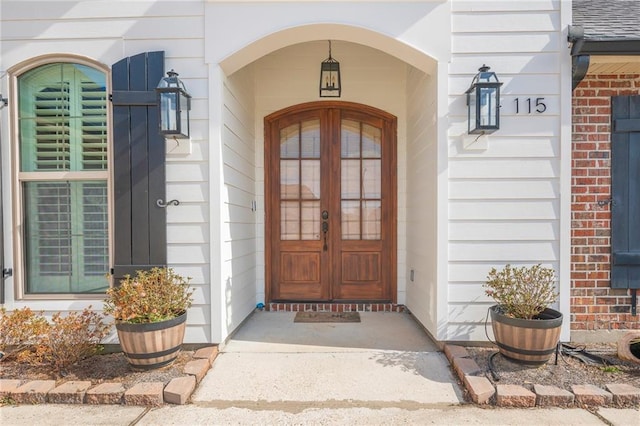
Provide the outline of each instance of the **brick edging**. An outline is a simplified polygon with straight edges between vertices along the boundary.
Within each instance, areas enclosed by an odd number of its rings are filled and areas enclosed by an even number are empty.
[[[186,363],[183,369],[184,376],[174,378],[165,386],[163,382],[143,382],[126,389],[122,383],[116,382],[110,382],[93,385],[88,381],[70,381],[64,382],[57,386],[55,380],[42,380],[26,381],[15,379],[0,379],[0,399],[8,399],[19,404],[41,404],[45,403],[62,404],[118,404],[142,406],[158,406],[165,403],[174,404],[184,404],[188,402],[197,385],[209,370],[218,354],[218,346],[209,346],[197,350],[190,361]]]
[[[274,312],[405,312],[406,308],[403,304],[383,303],[303,303],[282,303],[272,302],[268,304],[267,309]]]
[[[533,391],[518,385],[493,385],[489,379],[479,374],[483,371],[463,346],[446,344],[444,348],[444,352],[454,371],[475,404],[493,404],[500,407],[554,407],[615,406],[619,407],[640,406],[640,388],[625,384],[606,384],[606,390],[593,385],[574,385],[571,392],[552,386],[533,384]]]

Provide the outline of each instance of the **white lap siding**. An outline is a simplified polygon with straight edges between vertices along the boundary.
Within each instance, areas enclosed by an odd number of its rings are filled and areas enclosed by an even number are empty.
[[[446,340],[485,340],[484,324],[487,308],[493,303],[484,293],[482,285],[490,268],[510,263],[517,264],[541,263],[559,269],[561,265],[562,238],[561,227],[565,226],[561,196],[563,181],[562,135],[561,104],[563,85],[562,73],[567,59],[566,43],[562,37],[561,4],[557,1],[485,2],[456,1],[452,3],[452,58],[449,68],[449,98],[450,112],[448,162],[449,185],[447,325],[445,330],[439,330],[439,338]],[[466,133],[467,119],[464,94],[478,68],[484,64],[490,66],[502,82],[500,130],[475,144],[466,147],[461,137]],[[528,98],[542,98],[546,106],[544,113],[524,112]],[[516,114],[516,97],[519,103],[520,113]]]

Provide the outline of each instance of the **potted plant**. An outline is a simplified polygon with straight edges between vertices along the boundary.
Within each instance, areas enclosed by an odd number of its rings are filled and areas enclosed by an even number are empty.
[[[135,369],[153,369],[171,364],[177,357],[182,345],[186,325],[187,309],[191,306],[193,292],[189,285],[189,279],[176,274],[171,268],[155,268],[150,270],[137,272],[135,278],[128,275],[118,285],[107,290],[107,297],[104,302],[104,312],[113,316],[118,336],[123,352],[129,363]]]
[[[533,364],[541,364],[547,362],[555,350],[559,340],[563,315],[549,306],[557,300],[558,294],[555,289],[555,271],[551,268],[543,267],[539,264],[529,267],[513,267],[508,263],[502,270],[491,269],[484,285],[487,295],[493,298],[497,303],[489,308],[495,342],[503,356],[522,363]]]

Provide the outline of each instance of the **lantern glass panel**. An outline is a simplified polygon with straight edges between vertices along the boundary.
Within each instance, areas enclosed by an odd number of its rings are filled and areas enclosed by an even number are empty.
[[[476,114],[477,108],[476,103],[477,105],[477,99],[476,92],[477,91],[473,90],[468,93],[468,132],[470,133],[476,130],[477,125]]]
[[[480,87],[480,108],[479,112],[480,126],[496,126],[497,89],[494,87]]]
[[[339,97],[341,90],[340,72],[339,63],[331,58],[321,64],[320,89],[320,97]]]
[[[178,131],[178,121],[177,111],[178,107],[177,98],[178,94],[174,92],[161,92],[160,95],[161,130],[164,132],[174,132]]]
[[[179,110],[180,118],[180,133],[185,135],[189,135],[189,117],[190,103],[190,99],[182,93],[180,93],[180,112]]]

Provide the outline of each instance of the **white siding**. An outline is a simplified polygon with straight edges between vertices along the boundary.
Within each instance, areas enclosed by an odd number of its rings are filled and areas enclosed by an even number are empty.
[[[438,197],[437,186],[438,139],[437,130],[437,78],[426,74],[414,68],[409,68],[407,80],[407,147],[406,154],[407,168],[406,172],[407,192],[406,199],[407,225],[407,305],[410,310],[433,335],[437,333],[437,308],[438,293],[444,291],[444,286],[438,284],[436,272],[438,255],[437,244],[437,201]],[[410,279],[413,270],[413,280]]]
[[[491,267],[498,267],[506,263],[531,264],[540,263],[559,268],[561,209],[560,197],[561,177],[560,145],[561,125],[560,114],[561,64],[567,52],[562,36],[560,3],[556,1],[483,2],[453,1],[452,6],[452,58],[449,68],[449,141],[448,248],[447,328],[438,337],[444,340],[484,340],[484,322],[487,308],[492,301],[484,295],[482,285]],[[502,82],[501,129],[488,137],[487,146],[465,148],[462,141],[467,121],[464,94],[478,68],[484,64],[491,66]],[[515,97],[522,103],[528,97],[543,97],[548,109],[542,114],[515,114]]]
[[[109,66],[125,57],[148,51],[165,50],[166,69],[173,68],[178,71],[188,90],[194,97],[192,105],[192,153],[188,155],[167,155],[167,197],[180,200],[180,205],[167,208],[168,262],[177,272],[191,277],[195,292],[195,302],[189,313],[185,341],[189,343],[211,342],[211,304],[209,256],[209,202],[206,190],[209,172],[208,155],[207,69],[204,63],[204,6],[202,2],[127,2],[126,7],[110,2],[31,2],[3,0],[1,6],[1,36],[0,73],[3,77],[0,93],[7,95],[5,72],[16,64],[42,55],[61,54],[82,55]],[[18,308],[26,304],[33,308],[54,311],[77,310],[89,305],[99,309],[102,305],[102,300],[14,301],[13,282],[10,278],[5,283],[7,290],[7,308]],[[6,127],[7,109],[2,110],[3,199],[10,199],[9,176],[5,171],[10,154],[8,141],[12,130]],[[3,201],[6,242],[10,234],[11,212]],[[13,265],[12,244],[5,244],[6,266]],[[171,27],[181,31],[168,31]]]
[[[251,67],[247,67],[231,75],[224,84],[223,103],[222,157],[223,161],[222,179],[224,187],[222,196],[221,239],[221,289],[215,289],[222,293],[222,340],[235,329],[256,306],[256,223],[257,214],[252,207],[255,200],[256,173],[255,160],[254,75]]]

